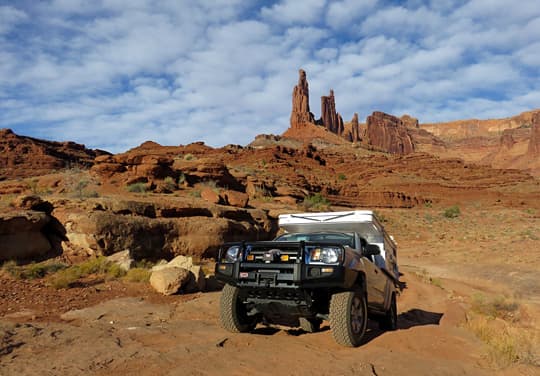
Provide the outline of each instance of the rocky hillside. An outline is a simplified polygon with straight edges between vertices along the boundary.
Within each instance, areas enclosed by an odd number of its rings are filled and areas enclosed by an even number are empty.
[[[11,129],[0,129],[0,180],[9,178],[38,176],[57,170],[74,167],[86,168],[92,166],[95,156],[109,154],[100,150],[92,150],[88,149],[83,145],[68,141],[64,142],[58,142],[42,140],[29,137],[16,135]]]

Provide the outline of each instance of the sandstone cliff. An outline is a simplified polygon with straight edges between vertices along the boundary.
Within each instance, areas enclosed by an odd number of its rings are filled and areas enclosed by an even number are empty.
[[[301,128],[307,124],[313,124],[315,120],[313,115],[310,111],[309,102],[309,89],[305,71],[301,69],[299,71],[299,77],[298,84],[294,87],[292,95],[292,109],[290,121],[291,128],[296,129]]]
[[[377,111],[367,117],[367,136],[369,145],[370,145],[380,150],[395,154],[400,154],[402,155],[414,152],[415,148],[413,140],[402,120],[394,116]]]

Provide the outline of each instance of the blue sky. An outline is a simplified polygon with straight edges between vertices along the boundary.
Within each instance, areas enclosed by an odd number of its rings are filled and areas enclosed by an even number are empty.
[[[299,67],[307,71],[310,88],[310,105],[316,117],[320,116],[320,97],[334,88],[337,108],[347,122],[356,111],[362,121],[375,109],[398,115],[408,113],[426,122],[473,118],[493,118],[509,116],[540,107],[540,3],[536,0],[479,0],[467,1],[289,0],[275,1],[210,0],[192,1],[108,0],[0,1],[0,128],[11,128],[18,134],[54,140],[71,140],[118,153],[150,139],[165,145],[176,145],[201,140],[212,146],[249,143],[258,133],[283,133],[289,125],[292,89],[297,80]]]

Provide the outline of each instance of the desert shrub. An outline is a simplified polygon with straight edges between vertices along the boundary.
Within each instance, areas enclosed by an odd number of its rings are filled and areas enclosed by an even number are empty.
[[[189,153],[184,156],[184,160],[188,161],[197,159],[192,155],[194,154]]]
[[[49,282],[51,286],[57,289],[67,288],[72,286],[75,282],[79,280],[82,276],[80,269],[75,267],[72,267],[65,269],[56,273],[50,278]]]
[[[427,200],[427,201],[424,202],[424,206],[427,208],[431,208],[432,206],[432,201]]]
[[[219,189],[218,188],[218,185],[216,181],[214,180],[206,180],[202,182],[199,184],[203,187],[209,188],[215,190]]]
[[[177,189],[177,185],[175,181],[172,177],[169,176],[164,179],[163,186],[164,188],[170,191],[173,191]]]
[[[460,210],[460,208],[456,205],[455,205],[448,208],[443,212],[443,216],[446,218],[450,218],[451,219],[459,217],[461,213]]]
[[[201,196],[201,191],[199,190],[192,190],[189,194],[190,196],[200,198]]]
[[[308,196],[305,197],[302,204],[306,209],[315,210],[327,210],[330,205],[330,203],[326,197],[325,197],[320,193],[316,193],[316,194]]]
[[[535,347],[534,340],[526,329],[511,327],[506,324],[497,323],[494,319],[488,318],[484,316],[470,318],[467,323],[467,327],[482,341],[486,344],[487,350],[488,360],[497,367],[504,368],[516,363],[533,364],[538,355]]]
[[[486,316],[490,318],[499,318],[512,321],[517,321],[516,313],[519,309],[519,303],[513,300],[509,300],[503,296],[499,296],[489,299],[481,294],[476,294],[472,296],[471,309],[472,311]]]
[[[338,173],[338,180],[345,180],[347,179],[345,174],[344,173],[340,173],[339,175]]]
[[[101,256],[99,257],[90,259],[82,263],[68,267],[51,276],[50,280],[50,284],[57,289],[70,287],[81,278],[93,274],[99,275],[104,277],[107,279],[114,279],[123,277],[126,273],[120,266],[112,262],[108,261],[106,257]]]
[[[127,190],[130,192],[135,193],[144,193],[147,191],[147,187],[146,183],[139,182],[141,183],[134,183],[127,186]]]
[[[125,274],[124,279],[130,282],[145,282],[149,281],[151,275],[151,271],[145,268],[137,267],[131,269]]]
[[[178,184],[180,185],[185,183],[186,181],[186,177],[184,173],[182,172],[180,172],[180,174],[178,178]]]
[[[54,262],[47,261],[38,263],[32,263],[25,265],[19,266],[13,261],[9,261],[2,266],[2,270],[4,270],[9,273],[13,277],[19,279],[35,279],[42,278],[48,275],[48,274],[52,274],[62,269],[66,268],[66,265],[62,263]]]

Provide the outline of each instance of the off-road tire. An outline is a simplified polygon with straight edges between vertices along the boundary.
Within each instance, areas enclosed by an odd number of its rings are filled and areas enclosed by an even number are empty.
[[[234,333],[242,333],[252,331],[256,325],[256,321],[255,317],[248,317],[245,306],[240,300],[238,296],[239,294],[239,288],[226,284],[222,291],[220,301],[220,321],[223,328]]]
[[[350,291],[333,294],[330,302],[329,315],[330,328],[334,339],[339,344],[350,347],[356,347],[360,345],[366,331],[368,319],[366,297],[364,293],[360,291]]]
[[[300,328],[304,331],[308,333],[314,333],[320,331],[321,321],[320,319],[312,318],[306,318],[301,317],[299,320]]]
[[[389,308],[385,315],[379,321],[379,328],[383,330],[389,331],[393,331],[397,329],[397,309],[396,294],[392,293],[391,303]]]

